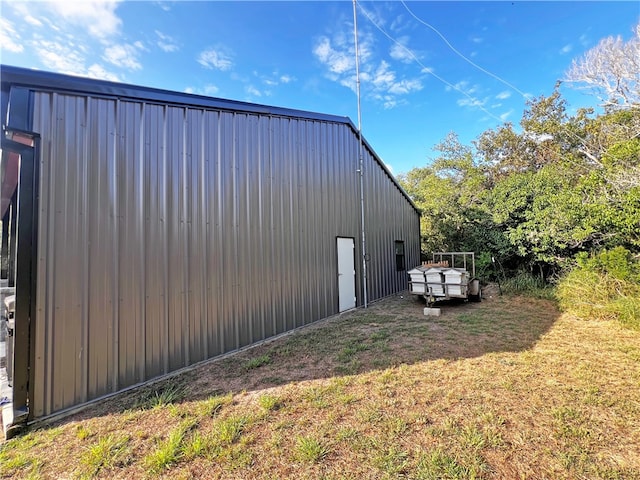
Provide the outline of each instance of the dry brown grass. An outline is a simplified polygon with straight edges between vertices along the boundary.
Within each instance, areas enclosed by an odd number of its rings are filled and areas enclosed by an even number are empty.
[[[480,304],[443,305],[442,317],[425,317],[416,299],[394,297],[307,328],[292,335],[212,363],[164,383],[152,385],[96,405],[77,415],[11,440],[0,447],[0,475],[5,478],[179,478],[270,479],[274,478],[443,479],[640,479],[640,335],[610,322],[587,322],[560,315],[552,302],[522,297],[494,297]]]

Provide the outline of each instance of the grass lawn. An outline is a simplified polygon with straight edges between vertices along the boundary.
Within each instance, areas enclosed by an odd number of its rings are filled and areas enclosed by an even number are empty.
[[[610,322],[588,322],[561,315],[550,300],[494,295],[479,304],[442,305],[442,317],[424,317],[421,304],[414,298],[396,296],[371,305],[369,309],[349,312],[266,344],[204,365],[183,375],[112,398],[53,424],[35,429],[0,446],[0,478],[26,478],[317,479],[640,479],[640,334]]]

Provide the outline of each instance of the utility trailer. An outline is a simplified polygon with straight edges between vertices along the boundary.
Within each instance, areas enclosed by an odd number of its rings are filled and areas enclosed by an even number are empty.
[[[432,254],[432,262],[428,262],[416,267],[408,272],[409,278],[409,292],[424,298],[429,306],[433,305],[437,301],[458,298],[470,301],[480,302],[482,297],[480,282],[476,277],[474,252],[440,252]]]

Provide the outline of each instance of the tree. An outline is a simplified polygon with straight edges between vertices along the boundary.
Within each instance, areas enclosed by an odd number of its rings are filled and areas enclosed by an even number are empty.
[[[635,28],[635,36],[625,43],[620,36],[605,38],[595,47],[585,53],[583,57],[573,61],[571,66],[565,75],[565,80],[572,83],[585,84],[583,88],[591,89],[600,99],[605,107],[616,109],[626,107],[640,108],[640,22]]]
[[[401,184],[421,210],[422,252],[428,257],[430,252],[445,251],[474,251],[480,254],[485,253],[490,262],[491,255],[508,243],[501,231],[492,228],[491,215],[487,214],[482,207],[489,183],[486,169],[475,161],[471,147],[461,145],[455,133],[451,133],[435,147],[441,154],[431,165],[421,168],[415,168],[399,178]],[[478,262],[477,268],[482,269],[482,262]]]
[[[428,167],[414,169],[399,180],[422,211],[422,245],[424,253],[441,250],[474,251],[487,264],[494,255],[509,273],[527,270],[545,279],[554,278],[580,253],[622,247],[635,254],[640,251],[640,108],[615,108],[596,115],[592,109],[581,109],[571,116],[557,86],[551,96],[530,99],[520,123],[520,133],[509,123],[483,133],[474,143],[476,149],[460,144],[455,133],[449,134],[436,148],[441,154]]]

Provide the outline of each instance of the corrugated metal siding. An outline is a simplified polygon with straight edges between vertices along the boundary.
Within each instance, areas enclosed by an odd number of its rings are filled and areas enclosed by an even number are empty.
[[[408,280],[407,270],[420,263],[419,226],[419,215],[381,167],[369,152],[365,150],[364,155],[365,211],[366,253],[369,260],[367,264],[368,290],[369,299],[373,301],[406,289]],[[403,241],[405,250],[405,265],[408,269],[396,271],[395,241]]]
[[[357,138],[347,124],[176,106],[47,92],[35,93],[33,130],[42,135],[35,369],[32,415],[41,417],[337,313],[336,236],[353,237],[360,249],[359,181],[357,171]],[[405,287],[406,281],[389,281],[383,272],[394,263],[393,241],[411,235],[416,214],[372,157],[368,157],[368,188],[379,189],[368,201],[377,201],[375,210],[369,209],[367,224],[377,225],[373,217],[383,213],[385,225],[393,225],[393,234],[381,225],[368,239],[372,242],[370,298],[378,298]]]

